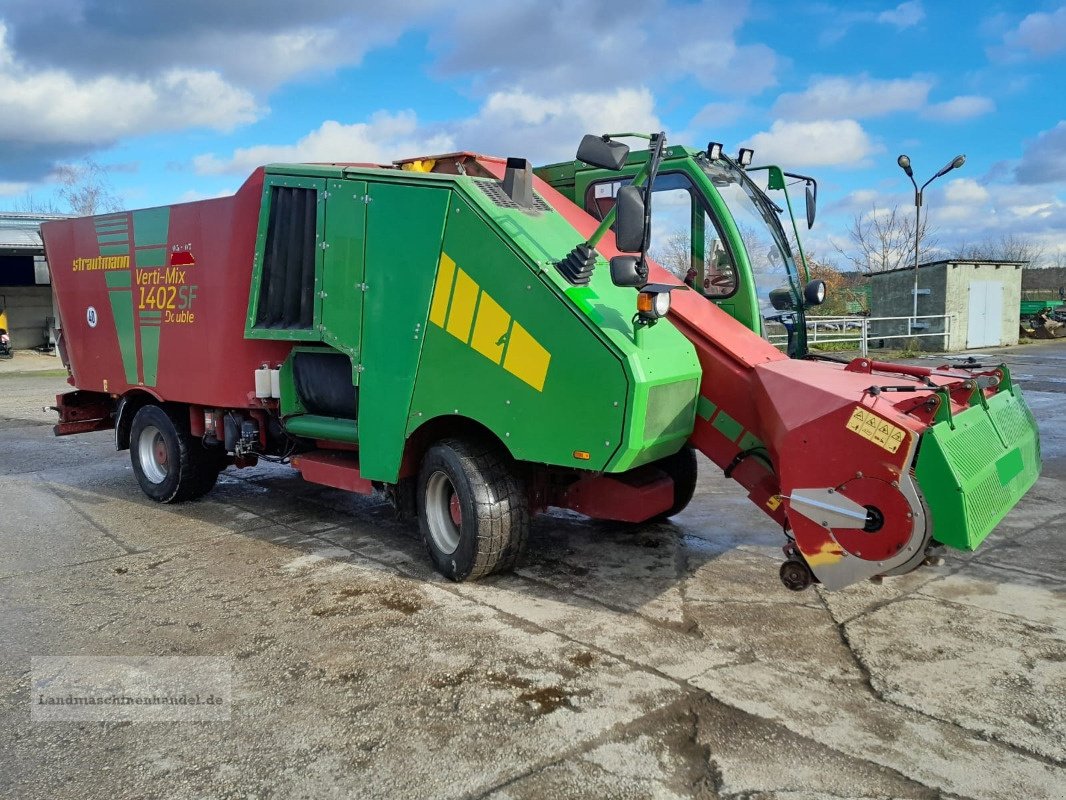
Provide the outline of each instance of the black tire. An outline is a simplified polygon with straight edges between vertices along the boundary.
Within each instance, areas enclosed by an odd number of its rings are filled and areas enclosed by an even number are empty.
[[[660,521],[665,520],[683,511],[691,501],[694,495],[698,474],[698,465],[695,449],[690,445],[686,444],[675,454],[654,462],[654,466],[666,472],[674,482],[674,501],[669,509],[654,517],[650,521]]]
[[[136,413],[131,424],[130,453],[133,470],[142,489],[149,498],[162,503],[170,503],[196,499],[210,491],[215,484],[223,464],[215,454],[210,452],[188,432],[187,414],[167,410],[157,405],[144,405]]]
[[[446,577],[458,581],[477,579],[493,572],[512,569],[524,551],[529,536],[530,522],[529,502],[524,483],[518,475],[511,457],[492,444],[447,438],[431,447],[424,457],[419,476],[416,497],[421,534],[435,568]]]

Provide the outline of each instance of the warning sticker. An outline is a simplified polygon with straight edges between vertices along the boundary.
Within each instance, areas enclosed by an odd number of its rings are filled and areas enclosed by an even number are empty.
[[[867,439],[891,453],[896,453],[906,438],[905,431],[862,407],[858,407],[854,411],[846,426],[850,430]]]

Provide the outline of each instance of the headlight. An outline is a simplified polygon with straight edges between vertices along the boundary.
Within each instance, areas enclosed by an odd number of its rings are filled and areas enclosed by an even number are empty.
[[[659,292],[651,291],[643,291],[638,294],[637,311],[644,320],[656,320],[667,315],[670,308],[670,291]]]

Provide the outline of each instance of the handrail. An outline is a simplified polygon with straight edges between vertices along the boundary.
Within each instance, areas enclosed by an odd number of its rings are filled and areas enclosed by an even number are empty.
[[[878,317],[852,316],[807,316],[806,323],[809,345],[828,342],[839,343],[856,342],[863,358],[868,355],[870,339],[882,340],[915,339],[926,337],[939,337],[943,339],[945,349],[952,330],[954,314],[933,315]],[[878,333],[871,335],[870,325],[883,322],[908,322],[908,332],[900,334],[886,334]],[[916,324],[923,321],[943,323],[943,330],[928,331],[915,330]],[[787,334],[773,334],[766,337],[775,346],[782,347],[787,345],[788,338]],[[849,330],[855,330],[854,335],[848,335]]]

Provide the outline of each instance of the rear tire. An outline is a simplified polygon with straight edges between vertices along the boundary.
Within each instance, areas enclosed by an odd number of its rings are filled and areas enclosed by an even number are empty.
[[[222,468],[219,459],[189,433],[187,415],[169,411],[157,405],[145,405],[136,412],[131,425],[130,452],[133,470],[144,493],[153,500],[164,504],[199,498],[212,489]]]
[[[666,472],[673,481],[674,485],[674,500],[670,508],[660,514],[653,517],[651,521],[662,521],[674,516],[684,510],[693,498],[698,476],[698,465],[695,450],[691,445],[685,444],[677,453],[655,462],[654,466]]]
[[[517,474],[511,457],[492,444],[454,439],[446,439],[431,447],[424,457],[418,480],[417,499],[420,531],[434,566],[440,573],[454,581],[472,580],[494,572],[512,569],[524,551],[528,539],[530,524],[529,502],[524,483]]]

